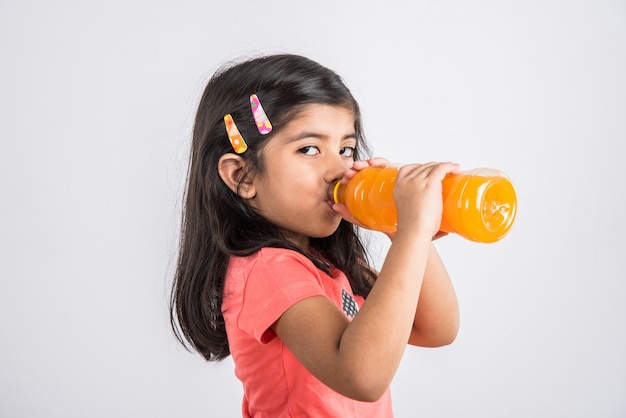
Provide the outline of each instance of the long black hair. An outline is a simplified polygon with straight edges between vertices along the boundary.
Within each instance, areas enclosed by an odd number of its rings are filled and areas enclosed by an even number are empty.
[[[343,271],[348,278],[355,294],[367,297],[375,277],[367,263],[367,254],[354,226],[342,220],[337,230],[327,238],[311,238],[310,251],[302,250],[286,239],[282,231],[257,213],[223,182],[218,173],[218,163],[221,156],[232,151],[224,123],[224,115],[231,114],[249,149],[241,155],[247,163],[248,173],[263,172],[264,162],[261,151],[271,136],[283,128],[308,104],[325,104],[348,108],[355,116],[355,129],[357,140],[355,159],[367,151],[358,104],[340,77],[334,72],[316,62],[302,56],[284,54],[265,56],[226,66],[214,74],[206,86],[196,114],[183,209],[177,266],[172,287],[170,306],[171,323],[176,336],[186,347],[194,349],[208,361],[218,361],[230,355],[222,310],[224,280],[230,256],[245,256],[253,254],[265,246],[291,249],[305,255],[321,270],[329,272],[329,263]],[[261,99],[263,107],[273,126],[273,132],[261,138],[251,114],[249,96],[256,93]]]

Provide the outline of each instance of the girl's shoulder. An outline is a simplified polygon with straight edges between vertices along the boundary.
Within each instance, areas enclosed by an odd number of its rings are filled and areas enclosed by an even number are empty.
[[[264,266],[275,266],[300,265],[312,270],[317,270],[314,264],[310,259],[300,252],[291,249],[272,247],[264,247],[250,256],[231,256],[229,267],[246,268],[254,268],[255,265]]]

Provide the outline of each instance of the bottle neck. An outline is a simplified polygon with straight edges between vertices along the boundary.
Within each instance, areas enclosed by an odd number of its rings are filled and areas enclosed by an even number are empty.
[[[342,185],[341,180],[338,180],[334,185],[329,188],[329,198],[335,203],[344,203],[343,200],[343,189]]]

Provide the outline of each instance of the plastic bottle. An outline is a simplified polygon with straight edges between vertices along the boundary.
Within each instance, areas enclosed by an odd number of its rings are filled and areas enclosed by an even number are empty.
[[[440,231],[457,234],[471,241],[486,243],[498,241],[507,234],[515,219],[517,207],[516,193],[510,180],[499,170],[481,168],[467,171],[457,174],[448,174],[442,182],[443,213]],[[333,190],[333,198],[336,203],[343,203],[357,220],[369,228],[384,232],[395,232],[397,227],[397,211],[393,195],[393,191],[398,173],[398,167],[391,166],[381,167],[372,166],[361,170],[346,184],[336,183]]]

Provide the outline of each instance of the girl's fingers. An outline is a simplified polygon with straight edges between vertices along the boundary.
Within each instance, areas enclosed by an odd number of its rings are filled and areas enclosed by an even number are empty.
[[[362,228],[368,229],[367,227],[360,223],[357,219],[352,216],[345,205],[341,203],[335,203],[333,206],[333,210],[341,215],[343,219]]]
[[[380,157],[376,157],[368,160],[363,160],[355,161],[352,167],[345,172],[341,182],[345,183],[355,175],[359,171],[367,167],[372,166],[386,166],[390,164],[388,160]]]
[[[430,162],[423,164],[411,164],[405,165],[399,168],[398,179],[414,177],[422,175],[425,177],[435,174],[442,179],[446,174],[458,172],[460,168],[458,164],[447,162]],[[380,157],[376,157],[368,160],[355,161],[352,167],[345,172],[341,182],[346,183],[355,176],[358,171],[370,166],[379,166],[383,167],[391,164],[388,160]]]
[[[386,166],[390,164],[390,163],[387,159],[380,157],[376,157],[368,160],[369,165],[374,166]]]
[[[412,164],[401,167],[398,178],[411,178],[419,176],[428,177],[434,175],[442,178],[449,173],[456,173],[460,170],[460,166],[457,164],[449,162],[430,162],[423,164]]]

